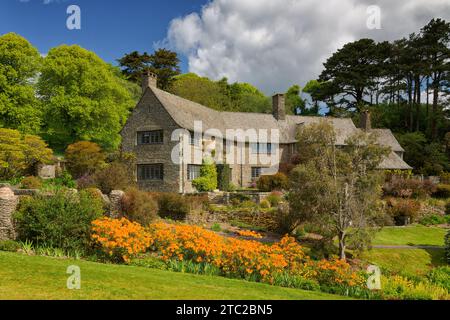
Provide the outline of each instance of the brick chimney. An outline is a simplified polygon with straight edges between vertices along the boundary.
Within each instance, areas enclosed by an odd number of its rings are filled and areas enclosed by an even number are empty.
[[[142,81],[142,88],[143,94],[147,88],[150,87],[157,87],[157,75],[153,73],[148,71],[147,73],[144,73]]]
[[[285,98],[284,94],[278,94],[274,95],[272,100],[273,116],[278,120],[285,120],[286,118],[285,105]]]
[[[371,122],[371,115],[369,111],[367,110],[366,110],[362,112],[360,118],[360,128],[366,131],[368,131],[372,129]]]

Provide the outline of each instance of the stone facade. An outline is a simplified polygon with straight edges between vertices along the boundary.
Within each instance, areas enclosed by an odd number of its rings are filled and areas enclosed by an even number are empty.
[[[0,188],[0,241],[5,240],[13,240],[16,236],[12,219],[13,213],[15,212],[18,202],[18,198],[11,189],[7,187],[2,187],[4,188]]]

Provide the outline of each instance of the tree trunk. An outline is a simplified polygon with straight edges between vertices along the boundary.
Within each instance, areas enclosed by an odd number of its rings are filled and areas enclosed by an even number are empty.
[[[434,86],[433,92],[433,96],[432,117],[432,124],[431,128],[432,134],[432,139],[434,142],[437,138],[437,118],[438,102],[439,92],[439,88],[438,86]]]
[[[339,255],[340,259],[345,260],[346,260],[346,252],[345,254],[346,246],[346,236],[345,232],[339,232],[339,236],[338,234],[339,240]]]
[[[420,116],[421,98],[421,84],[420,77],[418,77],[416,83],[416,131],[419,131],[420,129]]]

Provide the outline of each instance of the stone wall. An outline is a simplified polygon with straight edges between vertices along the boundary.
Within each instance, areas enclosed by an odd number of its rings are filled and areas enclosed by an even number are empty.
[[[10,188],[6,187],[2,187],[0,190],[0,241],[5,240],[12,240],[16,238],[16,235],[12,219],[13,213],[15,212],[18,202],[18,198]]]

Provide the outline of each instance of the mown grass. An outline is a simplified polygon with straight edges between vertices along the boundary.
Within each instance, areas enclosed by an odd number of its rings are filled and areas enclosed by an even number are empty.
[[[200,299],[210,300],[221,299],[228,300],[232,299],[241,300],[282,300],[286,299],[297,300],[328,300],[343,299],[343,297],[323,293],[278,287],[268,285],[218,277],[213,277],[179,273],[146,268],[120,265],[103,264],[78,260],[66,260],[35,256],[30,256],[14,253],[0,252],[0,299],[150,299],[172,300],[183,299],[195,300]],[[67,289],[66,283],[69,276],[66,272],[69,265],[78,265],[81,270],[81,290],[71,290]]]
[[[411,225],[413,226],[401,227],[384,227],[381,231],[377,233],[373,242],[373,245],[415,245],[438,246],[444,246],[444,237],[447,231],[446,229],[437,227],[428,227],[420,225]]]
[[[394,272],[420,275],[425,273],[432,268],[445,264],[444,257],[444,249],[373,249],[364,253],[361,258],[370,263],[391,271]]]

